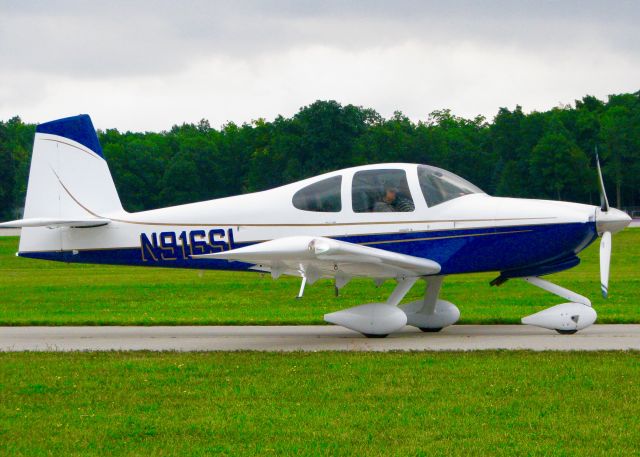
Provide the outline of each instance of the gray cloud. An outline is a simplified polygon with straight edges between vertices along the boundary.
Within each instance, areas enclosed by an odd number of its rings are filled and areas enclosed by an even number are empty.
[[[218,2],[196,1],[133,2],[127,1],[97,2],[71,1],[47,2],[5,2],[1,4],[0,51],[4,71],[34,71],[83,77],[113,77],[178,71],[194,59],[215,55],[242,60],[287,49],[315,44],[354,50],[391,45],[411,40],[442,45],[467,41],[488,45],[509,45],[528,50],[571,49],[586,43],[598,43],[606,47],[637,53],[640,37],[636,30],[640,14],[640,2],[516,2],[508,1],[486,2],[469,1],[465,2],[338,2]]]
[[[140,118],[155,119],[154,124],[128,124],[148,128],[167,127],[156,112],[145,113],[146,106],[170,106],[180,113],[196,112],[223,122],[231,111],[236,121],[292,110],[317,98],[336,98],[345,103],[356,102],[382,110],[402,109],[418,117],[435,108],[457,107],[465,114],[495,112],[498,106],[520,102],[537,109],[550,103],[567,102],[588,92],[601,96],[621,90],[637,90],[640,79],[640,35],[636,31],[640,16],[639,1],[503,1],[321,1],[214,2],[204,1],[14,1],[0,0],[0,117],[15,114],[50,115],[46,106],[63,104],[75,112],[81,108],[103,110],[111,121],[124,106],[141,111]],[[92,91],[110,92],[110,98]]]

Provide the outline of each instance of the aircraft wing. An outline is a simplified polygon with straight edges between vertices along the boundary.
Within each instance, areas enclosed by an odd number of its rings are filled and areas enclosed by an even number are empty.
[[[84,219],[77,218],[71,219],[49,218],[29,218],[0,223],[0,228],[11,228],[34,227],[46,227],[50,228],[67,227],[95,227],[108,224],[112,221],[109,219],[93,217]]]
[[[378,279],[425,276],[439,273],[441,265],[431,260],[323,237],[299,236],[291,236],[272,240],[224,252],[191,256],[195,259],[204,258],[226,259],[232,261],[239,261],[253,264],[253,269],[270,272],[274,278],[286,274],[305,277],[311,284],[321,277],[335,277],[337,281],[347,282],[350,277],[370,277]]]

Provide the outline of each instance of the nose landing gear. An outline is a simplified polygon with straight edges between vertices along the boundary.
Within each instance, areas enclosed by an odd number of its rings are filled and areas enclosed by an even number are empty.
[[[574,334],[578,331],[588,327],[594,323],[597,318],[597,313],[592,307],[589,299],[576,293],[538,277],[531,277],[521,278],[531,284],[566,299],[570,300],[570,302],[557,305],[526,317],[522,318],[522,324],[531,325],[554,330],[561,334],[566,335]]]

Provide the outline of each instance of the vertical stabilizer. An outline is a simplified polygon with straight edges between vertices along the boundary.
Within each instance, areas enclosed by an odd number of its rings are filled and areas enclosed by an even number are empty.
[[[103,155],[96,132],[88,115],[78,115],[41,124],[36,128],[24,213],[24,219],[46,218],[57,219],[72,219],[103,218],[123,211],[113,180]],[[64,228],[49,229],[45,227],[23,228],[20,244],[20,251],[54,251],[62,249],[61,232]]]

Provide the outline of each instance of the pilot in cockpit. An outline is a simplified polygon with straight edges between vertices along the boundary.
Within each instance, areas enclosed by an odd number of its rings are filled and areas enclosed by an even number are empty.
[[[397,187],[390,183],[385,183],[384,189],[384,193],[381,200],[375,203],[373,210],[375,212],[409,212],[414,210],[414,205],[411,200],[402,196],[399,192]]]

